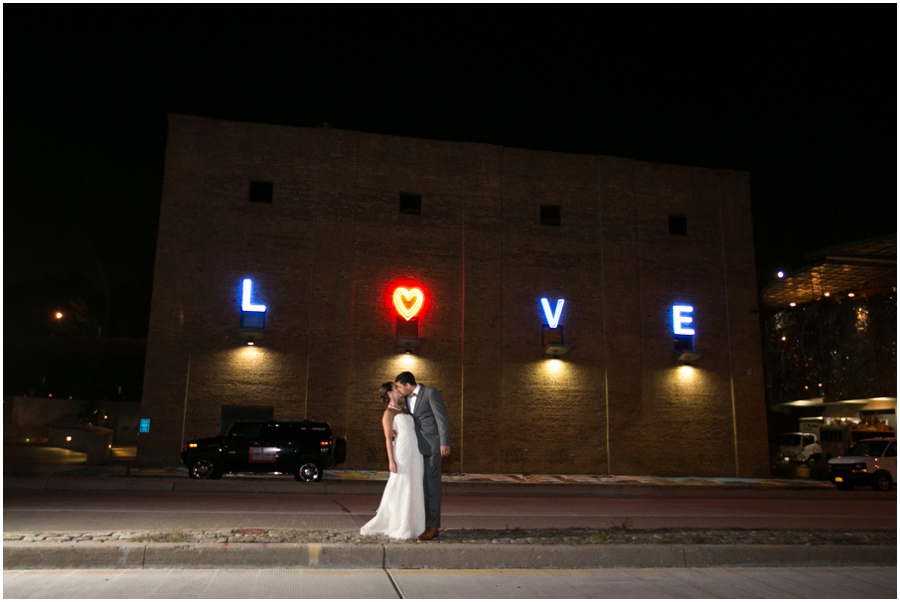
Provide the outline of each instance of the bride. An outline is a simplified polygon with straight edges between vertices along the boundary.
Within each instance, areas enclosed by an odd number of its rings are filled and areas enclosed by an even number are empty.
[[[425,529],[424,491],[423,478],[424,472],[423,457],[419,452],[413,419],[406,406],[405,399],[392,381],[380,386],[379,394],[385,406],[382,422],[386,443],[390,474],[376,516],[361,528],[360,535],[383,535],[400,540],[415,540]]]

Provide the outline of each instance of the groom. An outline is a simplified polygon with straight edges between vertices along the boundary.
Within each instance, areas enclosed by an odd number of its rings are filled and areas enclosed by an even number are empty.
[[[440,521],[441,486],[441,464],[442,458],[450,455],[450,437],[448,416],[440,392],[435,388],[417,384],[414,375],[409,372],[403,372],[394,379],[399,391],[407,397],[407,406],[413,418],[420,452],[424,459],[424,485],[426,524],[426,530],[416,538],[420,541],[432,540],[439,535]]]

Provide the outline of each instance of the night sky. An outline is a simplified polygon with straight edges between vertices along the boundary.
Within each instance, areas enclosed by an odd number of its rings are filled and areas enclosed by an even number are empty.
[[[627,157],[649,161],[750,171],[759,282],[766,283],[778,269],[801,267],[806,252],[896,231],[897,5],[566,5],[393,5],[193,5],[3,5],[4,50],[4,333],[41,333],[50,307],[76,300],[86,324],[101,325],[104,337],[146,337],[165,150],[167,112],[308,127],[329,126],[381,134],[488,143],[531,149]]]

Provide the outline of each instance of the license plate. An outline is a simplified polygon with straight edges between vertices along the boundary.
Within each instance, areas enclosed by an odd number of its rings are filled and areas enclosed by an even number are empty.
[[[841,477],[835,477],[835,482],[843,482],[843,478]]]

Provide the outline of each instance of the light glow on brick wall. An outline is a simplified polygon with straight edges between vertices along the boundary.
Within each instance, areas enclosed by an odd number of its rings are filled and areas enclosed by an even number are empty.
[[[679,365],[663,372],[661,386],[677,392],[682,398],[682,403],[695,406],[704,402],[702,401],[712,399],[707,394],[717,386],[714,375],[708,371],[689,365]]]
[[[262,348],[255,346],[244,346],[235,349],[229,353],[232,357],[229,363],[232,369],[239,371],[257,367],[263,364],[269,352]]]
[[[549,376],[557,376],[563,374],[566,368],[566,363],[557,358],[552,358],[545,361],[543,366],[545,374]]]
[[[687,365],[683,365],[676,368],[679,380],[685,382],[693,380],[697,374],[697,370],[693,366]]]
[[[398,364],[401,368],[397,372],[404,371],[414,371],[414,369],[417,364],[417,355],[410,353],[408,354],[401,354],[398,359]]]

